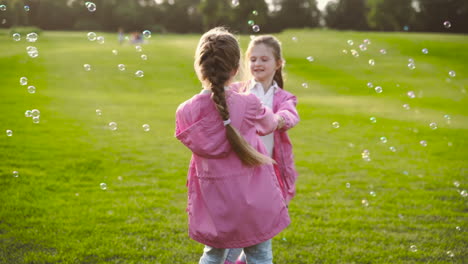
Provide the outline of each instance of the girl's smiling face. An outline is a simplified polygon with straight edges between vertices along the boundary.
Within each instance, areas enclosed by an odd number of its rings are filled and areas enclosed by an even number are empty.
[[[249,65],[250,71],[256,81],[263,84],[264,88],[268,88],[271,84],[276,71],[281,65],[281,61],[276,61],[274,56],[273,49],[263,44],[259,44],[252,47],[249,58]],[[267,85],[267,87],[264,86]]]

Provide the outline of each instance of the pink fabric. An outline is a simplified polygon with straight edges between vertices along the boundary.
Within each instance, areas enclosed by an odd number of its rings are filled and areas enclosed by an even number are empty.
[[[296,96],[282,89],[278,89],[274,94],[273,105],[273,111],[274,113],[283,117],[285,121],[285,123],[281,130],[275,130],[274,135],[274,140],[273,159],[277,162],[276,169],[277,176],[281,183],[282,192],[287,203],[294,197],[296,192],[295,183],[298,175],[294,163],[294,156],[292,150],[292,143],[286,131],[295,126],[299,121],[299,116],[297,110],[296,111],[297,100]],[[234,91],[241,93],[247,93],[248,83],[242,83],[238,82],[230,85],[230,88]]]
[[[231,148],[225,135],[225,128],[218,112],[209,94],[198,94],[179,106],[176,112],[176,137],[192,151],[188,175],[188,194],[189,234],[191,238],[201,243],[217,248],[242,248],[258,244],[272,238],[289,225],[290,221],[286,204],[272,165],[249,167],[244,166]],[[253,95],[240,94],[227,90],[226,95],[231,122],[251,145],[262,153],[267,153],[257,134],[269,134],[277,127],[278,116],[274,115],[271,110],[262,106],[261,102]]]
[[[246,262],[241,261],[237,260],[235,264],[246,264]]]

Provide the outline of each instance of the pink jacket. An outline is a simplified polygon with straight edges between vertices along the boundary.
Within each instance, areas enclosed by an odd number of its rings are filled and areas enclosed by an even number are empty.
[[[222,120],[209,94],[198,94],[179,106],[176,112],[176,137],[193,152],[188,173],[188,196],[189,234],[191,238],[203,244],[218,248],[240,248],[254,245],[272,238],[289,225],[290,221],[286,204],[272,165],[266,165],[254,167],[246,167],[232,150],[225,135],[225,128]],[[267,153],[257,134],[264,135],[272,132],[277,126],[277,117],[268,109],[262,106],[261,102],[253,95],[245,95],[227,90],[226,96],[230,114],[231,123],[251,145],[262,153]]]
[[[287,203],[294,197],[296,192],[295,183],[298,175],[294,164],[294,156],[292,150],[292,145],[289,137],[286,130],[288,130],[296,125],[299,121],[299,116],[297,110],[296,111],[297,100],[296,96],[282,89],[278,89],[274,94],[273,101],[273,111],[274,113],[283,117],[285,121],[284,126],[279,130],[275,130],[274,135],[274,140],[273,159],[277,162],[276,169],[284,197]],[[248,86],[243,83],[238,82],[231,85],[231,89],[241,93],[245,93]]]

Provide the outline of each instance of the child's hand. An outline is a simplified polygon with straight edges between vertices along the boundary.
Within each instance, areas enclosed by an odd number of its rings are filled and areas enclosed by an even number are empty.
[[[278,117],[280,117],[278,121],[277,130],[280,130],[285,124],[285,122],[284,117],[280,116]]]

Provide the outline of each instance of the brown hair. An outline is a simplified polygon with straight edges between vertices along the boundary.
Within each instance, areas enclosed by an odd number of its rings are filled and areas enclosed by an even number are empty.
[[[212,90],[212,99],[223,121],[230,119],[230,115],[226,100],[224,87],[238,69],[240,60],[240,49],[239,44],[236,38],[224,28],[218,27],[212,29],[204,34],[201,38],[198,44],[195,55],[194,67],[198,77],[204,86]],[[251,166],[255,166],[268,163],[273,163],[272,159],[260,153],[249,144],[230,123],[226,126],[226,136],[232,148],[244,165]]]
[[[248,46],[246,53],[246,63],[247,63],[251,60],[247,59],[250,57],[251,51],[254,46],[262,44],[266,45],[268,47],[272,48],[274,57],[277,63],[280,59],[282,62],[281,66],[277,69],[273,78],[273,80],[277,83],[280,88],[284,88],[283,85],[284,85],[283,80],[283,74],[282,72],[284,59],[283,58],[281,50],[281,44],[279,40],[275,37],[271,35],[260,35],[262,36],[258,36],[251,40]]]

